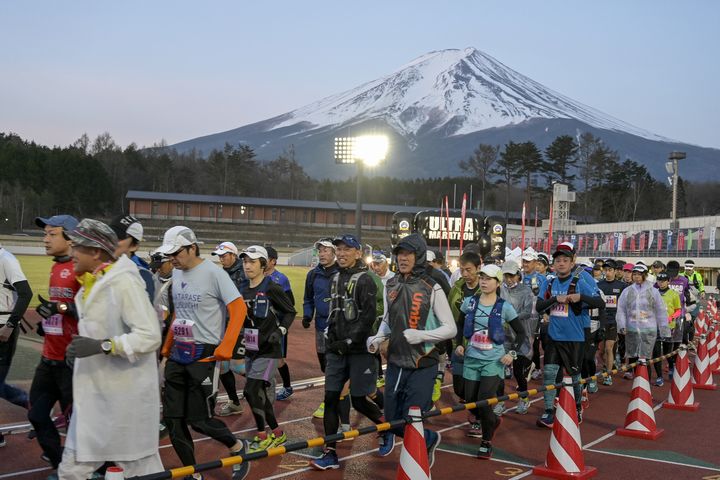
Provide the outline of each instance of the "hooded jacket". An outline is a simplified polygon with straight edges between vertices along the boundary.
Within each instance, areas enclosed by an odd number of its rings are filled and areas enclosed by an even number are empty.
[[[505,346],[507,351],[517,348],[519,354],[523,354],[529,358],[532,358],[532,349],[530,344],[532,336],[531,333],[535,331],[537,327],[538,317],[532,315],[534,308],[534,301],[535,297],[532,292],[531,288],[521,283],[516,284],[513,288],[508,288],[504,282],[501,287],[500,296],[503,300],[510,302],[517,314],[517,320],[522,324],[525,333],[524,340],[522,345],[516,345],[517,336],[514,330],[508,325],[505,326]]]
[[[319,264],[307,273],[304,292],[303,311],[303,317],[311,319],[315,317],[315,328],[319,331],[324,331],[327,326],[327,322],[330,311],[330,300],[331,280],[334,274],[338,272],[339,268],[335,261],[332,265],[325,267]]]

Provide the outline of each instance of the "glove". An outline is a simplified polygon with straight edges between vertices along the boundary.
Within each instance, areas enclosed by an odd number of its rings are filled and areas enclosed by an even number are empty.
[[[367,339],[366,344],[369,353],[373,353],[373,354],[377,352],[381,344],[385,341],[386,337],[377,335],[376,336],[372,336]]]
[[[53,315],[60,313],[57,308],[57,302],[49,301],[45,299],[39,294],[38,297],[40,304],[36,309],[36,311],[42,318],[46,319]]]
[[[302,326],[306,329],[308,329],[310,327],[312,319],[308,317],[303,317],[302,320]]]
[[[407,342],[412,345],[421,343],[424,341],[423,334],[422,330],[412,329],[407,329],[402,332]]]
[[[326,348],[328,351],[341,355],[347,354],[349,349],[349,343],[345,340],[341,340],[330,343]]]
[[[282,334],[280,330],[278,329],[271,333],[269,337],[268,338],[268,342],[271,343],[280,343],[283,335]]]
[[[74,358],[83,358],[104,353],[101,346],[103,340],[100,340],[82,336],[75,335],[72,340],[66,352],[67,356],[70,356]]]

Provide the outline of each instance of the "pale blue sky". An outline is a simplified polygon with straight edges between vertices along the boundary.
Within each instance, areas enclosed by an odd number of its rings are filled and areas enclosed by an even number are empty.
[[[58,1],[8,0],[0,3],[0,131],[12,131],[43,144],[68,145],[86,131],[91,137],[108,130],[122,147],[133,141],[144,146],[163,139],[171,143],[240,126],[274,116],[389,73],[418,56],[434,49],[476,47],[512,68],[561,93],[635,125],[670,138],[706,146],[720,147],[718,120],[720,109],[720,3],[712,0],[664,1],[418,1],[201,2],[179,1]]]

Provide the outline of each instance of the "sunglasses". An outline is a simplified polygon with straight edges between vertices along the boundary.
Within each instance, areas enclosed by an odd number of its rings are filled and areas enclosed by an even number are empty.
[[[184,247],[183,247],[177,251],[176,252],[167,254],[168,257],[172,257],[173,258],[177,257],[182,251],[188,251],[190,247],[186,246]]]

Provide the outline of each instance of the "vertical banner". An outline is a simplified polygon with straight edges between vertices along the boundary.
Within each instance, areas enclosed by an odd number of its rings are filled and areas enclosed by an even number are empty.
[[[526,204],[527,203],[523,202],[522,207],[521,229],[521,240],[520,247],[521,245],[521,250],[525,251],[525,237],[526,215]]]
[[[450,224],[449,215],[449,202],[447,194],[445,197],[445,205],[446,221],[445,228],[447,241],[446,258],[449,256],[450,244],[450,239],[449,222]]]
[[[594,235],[593,244],[593,251],[597,251],[598,249],[598,238],[597,234]]]
[[[537,247],[537,239],[538,217],[538,206],[536,205],[535,215],[534,232],[534,239],[535,247],[533,247],[537,250],[541,250]]]
[[[553,227],[553,208],[552,199],[550,203],[549,227],[547,243],[546,252],[548,254],[552,253],[552,249]]]
[[[581,235],[578,236],[577,251],[578,251],[582,250],[583,246],[583,236]]]
[[[440,212],[439,214],[440,218],[440,222],[442,223],[444,203],[442,199],[441,198]],[[442,254],[442,233],[439,234],[438,238],[439,244],[439,248],[438,252]],[[440,231],[441,232],[442,232],[443,228],[441,224]],[[447,258],[449,254],[448,255],[447,251],[445,257]]]
[[[702,244],[704,233],[705,227],[698,229],[697,253],[699,257],[702,249]]]
[[[652,246],[654,238],[654,230],[650,230],[649,233],[648,237],[648,241],[647,248],[651,250]]]
[[[710,226],[709,246],[709,250],[715,250],[716,230],[717,229],[716,225],[712,225],[714,226]]]
[[[672,247],[673,236],[673,232],[672,230],[668,230],[667,233],[667,245],[666,249],[669,251]]]
[[[625,238],[624,233],[618,233],[617,249],[618,251],[622,251],[625,250],[624,242]]]
[[[461,229],[460,244],[459,248],[461,253],[463,249],[463,243],[465,228],[466,217],[467,199],[467,194],[464,193],[461,208]]]
[[[636,249],[636,237],[633,233],[630,238],[630,243],[629,248],[631,251],[635,251]]]
[[[686,248],[688,251],[692,249],[693,241],[693,233],[692,229],[689,229],[688,232],[686,246]]]
[[[645,232],[643,232],[640,234],[639,241],[639,250],[642,251],[645,249],[646,236]]]
[[[663,240],[662,231],[658,231],[657,249],[658,251],[662,249],[663,244]]]

